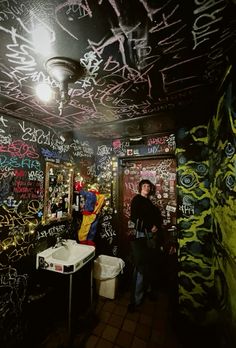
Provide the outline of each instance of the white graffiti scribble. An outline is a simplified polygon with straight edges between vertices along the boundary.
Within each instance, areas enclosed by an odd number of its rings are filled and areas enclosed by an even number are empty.
[[[70,31],[70,22],[73,21],[73,15],[76,15],[76,19],[80,19],[85,17],[87,16],[92,17],[92,12],[87,1],[85,0],[69,0],[59,5],[55,8],[56,21],[59,26],[60,26],[62,30],[69,34],[72,37],[77,40],[79,39],[77,36]],[[66,24],[61,22],[60,18],[60,14],[64,12],[68,17],[68,23],[67,27]]]
[[[30,181],[41,181],[41,183],[44,179],[44,175],[43,171],[31,171],[29,172],[28,173],[28,177]]]
[[[112,147],[111,146],[103,145],[99,145],[97,149],[97,155],[101,156],[110,155],[112,151]]]
[[[81,63],[86,69],[86,76],[80,80],[82,84],[82,87],[85,88],[91,85],[92,84],[96,84],[96,80],[100,66],[103,61],[103,59],[98,59],[93,51],[92,51],[85,53],[83,58],[80,59]]]
[[[211,35],[219,31],[219,28],[214,26],[216,22],[217,23],[221,21],[223,17],[220,15],[226,6],[225,1],[223,0],[217,0],[207,1],[209,0],[201,1],[195,0],[195,5],[201,5],[194,10],[194,15],[198,16],[194,20],[192,33],[194,42],[193,51],[205,42],[209,40]],[[211,8],[219,4],[222,4],[222,6],[214,9]],[[208,10],[212,11],[209,14]]]

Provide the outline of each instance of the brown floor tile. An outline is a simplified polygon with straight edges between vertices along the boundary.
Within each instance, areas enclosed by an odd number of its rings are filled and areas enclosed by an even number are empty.
[[[99,313],[101,309],[104,305],[104,302],[101,302],[100,299],[99,299],[96,305],[96,313]]]
[[[105,311],[102,309],[105,307],[103,307],[99,314],[99,318],[102,322],[107,323],[108,323],[111,315],[111,312]]]
[[[147,348],[147,342],[146,342],[143,340],[137,337],[134,337],[131,347],[132,348]]]
[[[96,348],[112,348],[113,346],[112,342],[110,342],[102,338],[100,338],[97,344]]]
[[[148,343],[147,341],[147,348],[166,348],[166,347],[160,344],[158,344],[154,342],[149,341]],[[169,347],[167,348],[172,348],[170,347]]]
[[[133,339],[133,335],[129,333],[122,330],[121,330],[118,335],[116,340],[116,344],[120,347],[125,348],[129,348],[131,345]]]
[[[109,325],[107,325],[104,330],[102,334],[102,337],[107,340],[113,342],[114,342],[116,338],[119,331],[119,329]]]
[[[122,327],[122,330],[129,332],[132,334],[134,333],[136,326],[136,322],[129,319],[125,319]]]
[[[121,316],[117,315],[113,313],[112,315],[111,313],[111,316],[109,320],[109,324],[112,326],[119,328],[121,328],[122,324],[123,324],[124,318]]]
[[[112,312],[113,312],[113,311],[115,307],[115,305],[114,301],[110,300],[111,301],[107,301],[104,305],[102,309],[105,311]]]
[[[98,295],[96,299],[95,302],[96,300],[98,307],[100,305],[101,306],[105,305],[103,304],[108,300],[106,298],[99,296]]]
[[[127,307],[125,306],[119,305],[117,304],[114,309],[113,313],[114,313],[118,315],[122,316],[126,315],[127,311]]]
[[[135,332],[135,336],[136,336],[144,340],[148,340],[150,336],[151,332],[151,328],[149,326],[139,323],[138,322],[136,328]]]
[[[103,322],[99,322],[93,330],[93,334],[99,336],[101,336],[103,331],[104,331],[104,330],[106,326],[107,325]]]
[[[128,312],[127,311],[126,318],[134,321],[138,321],[140,316],[140,312],[137,311],[132,313]]]
[[[97,336],[91,335],[88,339],[84,346],[86,348],[94,348],[96,345],[99,339]]]
[[[77,347],[76,348],[81,346],[83,338],[83,336],[82,338],[79,334],[78,336],[75,336],[73,340],[73,347]],[[50,345],[51,348],[53,348],[53,345]],[[40,347],[42,347],[41,345]]]
[[[98,320],[96,326],[92,328],[89,337],[89,327],[83,332],[79,331],[80,333],[75,335],[73,339],[73,348],[77,348],[81,347],[88,348],[184,348],[178,341],[175,330],[171,326],[170,322],[171,314],[171,309],[168,301],[167,294],[161,295],[158,299],[158,301],[153,303],[146,299],[142,305],[138,307],[134,313],[127,312],[127,308],[129,301],[129,295],[122,293],[114,300],[112,300],[100,297],[96,298],[96,310],[94,314]],[[45,348],[58,348],[64,339],[65,340],[63,329],[58,330],[58,326],[56,332],[52,332],[40,347]],[[67,329],[66,322],[64,326],[65,332]]]
[[[130,302],[130,298],[128,297],[121,297],[117,299],[116,302],[116,303],[127,307]]]

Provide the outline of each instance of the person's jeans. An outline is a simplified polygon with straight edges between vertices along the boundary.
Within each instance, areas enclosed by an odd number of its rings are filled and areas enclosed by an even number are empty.
[[[157,255],[157,249],[149,248],[147,242],[146,238],[140,238],[131,242],[131,246],[133,262],[134,269],[133,270],[131,289],[131,303],[137,305],[141,303],[145,294],[149,288],[153,291],[156,284],[156,272],[157,272],[155,259]]]
[[[131,293],[130,303],[136,305],[137,305],[141,304],[144,297],[145,292],[144,289],[144,283],[143,274],[139,272],[138,271],[136,267],[134,267],[133,274],[132,274]]]

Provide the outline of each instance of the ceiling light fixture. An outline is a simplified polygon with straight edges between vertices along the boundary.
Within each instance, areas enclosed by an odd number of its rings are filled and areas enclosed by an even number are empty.
[[[47,60],[45,64],[46,69],[49,76],[58,83],[59,91],[58,95],[56,99],[59,105],[58,108],[60,117],[62,115],[64,107],[69,101],[70,97],[68,94],[68,84],[76,81],[85,75],[85,69],[80,62],[75,61],[69,58],[59,57],[54,57]]]

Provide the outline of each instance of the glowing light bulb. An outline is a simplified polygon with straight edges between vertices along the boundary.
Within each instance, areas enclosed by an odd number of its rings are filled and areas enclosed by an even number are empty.
[[[51,88],[48,84],[44,83],[42,83],[36,86],[36,93],[37,95],[42,101],[47,102],[51,100],[52,98],[53,93]]]

